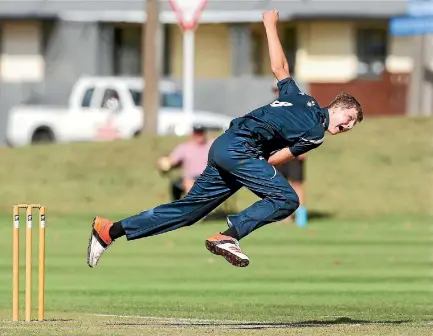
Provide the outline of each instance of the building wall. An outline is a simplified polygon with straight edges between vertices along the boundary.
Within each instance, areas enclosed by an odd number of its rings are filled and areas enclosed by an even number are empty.
[[[366,115],[376,115],[405,114],[406,100],[409,81],[409,74],[412,68],[411,45],[411,38],[394,38],[388,37],[387,54],[385,61],[385,69],[380,75],[371,77],[363,77],[359,72],[359,55],[357,51],[356,36],[357,28],[387,28],[387,20],[374,21],[318,22],[299,22],[302,37],[300,41],[296,68],[298,77],[302,80],[308,82],[311,94],[323,105],[329,103],[339,92],[346,91],[356,96],[364,107]]]
[[[23,81],[30,82],[35,82],[42,81],[44,77],[45,65],[42,47],[42,23],[35,21],[12,21],[1,24],[1,45],[0,68],[0,77],[2,82],[19,82]]]
[[[354,53],[352,30],[349,22],[315,21],[306,21],[299,20],[291,22],[282,22],[279,27],[279,36],[282,42],[284,49],[287,28],[294,27],[296,31],[297,47],[295,68],[290,71],[295,73],[299,81],[314,82],[340,82],[350,80],[356,76],[356,56]],[[260,75],[270,75],[270,63],[266,38],[266,34],[262,23],[255,23],[250,25],[254,38],[257,39],[261,47],[260,56],[256,58],[260,65]]]
[[[0,22],[1,36],[0,81],[0,145],[4,144],[8,112],[10,108],[20,103],[41,104],[67,104],[70,91],[77,78],[83,74],[95,75],[109,74],[106,69],[110,64],[111,49],[102,42],[103,38],[104,26],[97,23],[92,23],[56,21],[42,21],[24,21]]]
[[[0,42],[1,46],[0,59],[0,145],[5,143],[5,134],[8,115],[7,112],[12,106],[29,98],[34,92],[38,92],[44,77],[45,67],[45,63],[42,54],[42,48],[40,42],[42,38],[42,27],[40,23],[35,21],[8,21],[0,23],[1,38]]]
[[[104,65],[108,62],[104,59],[112,55],[103,47],[102,28],[101,24],[90,22],[74,22],[56,21],[47,34],[47,46],[45,54],[46,62],[46,87],[48,91],[44,97],[45,101],[55,104],[60,104],[67,101],[72,86],[81,75],[98,75],[102,73]],[[105,40],[104,45],[110,42]]]
[[[299,81],[315,83],[344,83],[358,79],[358,59],[356,51],[356,27],[387,29],[387,20],[324,21],[298,20],[291,22],[283,22],[279,27],[280,38],[284,43],[286,27],[297,27],[298,49],[296,53],[296,66],[294,70]],[[232,72],[230,55],[229,24],[201,24],[196,32],[196,78],[219,78],[230,77]],[[388,48],[388,55],[386,59],[386,70],[391,73],[410,73],[413,66],[412,62],[413,37],[389,37]],[[270,76],[270,63],[265,33],[262,23],[250,23],[249,27],[252,33],[252,37],[259,47],[251,57],[253,62],[257,62],[258,72],[251,75]],[[180,77],[182,73],[182,33],[176,25],[170,25],[170,74],[175,77]]]
[[[386,64],[387,70],[391,73],[408,73],[412,72],[414,66],[413,61],[413,51],[415,46],[415,42],[413,37],[407,36],[402,37],[391,37],[389,43],[390,52],[387,58]]]
[[[28,21],[8,21],[1,23],[0,79],[4,85],[15,83],[11,94],[5,95],[2,89],[0,117],[4,116],[5,108],[33,96],[46,94],[43,101],[53,103],[65,103],[72,85],[81,74],[100,75],[109,75],[113,73],[116,47],[113,42],[113,24],[101,24],[90,22],[73,22],[55,21],[48,35],[44,22]],[[409,74],[413,67],[412,53],[413,47],[413,37],[389,37],[385,71],[377,78],[363,79],[358,77],[358,57],[356,51],[356,27],[387,27],[387,20],[333,20],[298,20],[284,23],[279,26],[281,40],[285,43],[287,28],[296,27],[297,50],[294,71],[298,83],[310,83],[304,90],[314,95],[322,104],[326,104],[339,92],[345,90],[357,96],[366,107],[366,114],[404,114]],[[201,24],[196,31],[195,74],[197,80],[196,91],[197,108],[213,106],[215,111],[237,115],[248,111],[249,105],[237,112],[238,101],[233,97],[243,95],[246,83],[251,83],[250,89],[255,99],[242,99],[255,103],[268,100],[268,81],[272,81],[265,33],[262,23],[245,23],[250,28],[253,40],[250,59],[253,63],[251,77],[243,74],[241,80],[234,80],[232,43],[229,24]],[[182,31],[173,23],[169,28],[166,56],[169,70],[166,75],[180,80],[182,74]],[[206,105],[202,104],[202,97],[206,97]],[[209,94],[218,91],[221,95]],[[249,78],[245,83],[244,77]]]
[[[201,24],[196,31],[195,36],[195,75],[197,79],[208,78],[224,78],[231,76],[231,49],[229,35],[229,26],[226,24]],[[169,44],[171,76],[176,77],[182,77],[183,48],[183,37],[182,32],[177,25],[170,25],[170,40]]]
[[[407,74],[397,75],[385,72],[379,80],[370,81],[366,80],[355,80],[345,83],[310,83],[310,90],[312,95],[318,100],[321,105],[326,105],[340,92],[344,91],[350,93],[356,97],[363,107],[365,115],[400,115],[405,113],[406,103],[408,76]]]
[[[354,43],[353,30],[350,22],[317,22],[299,22],[299,30],[301,37],[299,40],[299,47],[297,57],[297,64],[296,71],[299,78],[305,81],[314,83],[327,82],[346,82],[356,77],[356,72],[357,60],[354,51]]]

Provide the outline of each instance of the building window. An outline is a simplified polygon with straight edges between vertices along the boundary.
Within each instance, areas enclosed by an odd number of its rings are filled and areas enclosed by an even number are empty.
[[[264,54],[263,46],[264,36],[260,33],[256,31],[252,31],[251,34],[251,53],[252,74],[256,76],[261,76],[262,74],[262,67],[264,59],[263,58],[263,52]]]
[[[114,51],[115,52],[114,59],[114,74],[122,76],[139,76],[141,73],[141,25],[130,25],[115,27],[114,32],[114,44],[115,42]]]
[[[51,40],[53,37],[55,30],[55,22],[53,21],[48,20],[46,21],[42,21],[41,26],[42,33],[41,34],[41,53],[45,58],[49,50],[50,45],[51,47]]]
[[[170,76],[172,72],[170,56],[172,51],[171,44],[171,32],[172,32],[171,28],[172,26],[168,24],[164,24],[162,28],[164,37],[163,38],[163,53],[162,58],[163,56],[162,72],[163,76]]]
[[[3,26],[4,25],[0,24],[0,57],[3,53]],[[2,68],[0,63],[0,82],[2,79],[1,68]]]
[[[377,77],[381,75],[385,69],[385,63],[387,52],[387,30],[378,28],[361,28],[357,30],[356,39],[356,46],[358,62],[358,76],[363,77]]]
[[[296,59],[297,47],[297,31],[295,27],[286,27],[283,34],[283,39],[282,43],[285,54],[289,64],[290,73],[294,76],[295,70]]]

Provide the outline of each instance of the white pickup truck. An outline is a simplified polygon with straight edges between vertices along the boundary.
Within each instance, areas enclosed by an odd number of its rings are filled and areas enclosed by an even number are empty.
[[[127,139],[138,135],[143,128],[144,120],[142,109],[142,89],[145,82],[139,78],[105,77],[82,77],[75,84],[69,98],[69,107],[64,107],[29,105],[19,105],[12,108],[9,113],[6,135],[7,142],[11,146],[21,146],[41,142],[57,142],[96,141],[118,139]],[[223,130],[229,127],[232,117],[205,111],[193,111],[192,118],[186,118],[182,108],[182,94],[171,81],[160,81],[160,88],[161,105],[158,114],[158,134],[163,135],[167,134],[186,135],[191,131],[194,124],[200,124],[212,130]]]

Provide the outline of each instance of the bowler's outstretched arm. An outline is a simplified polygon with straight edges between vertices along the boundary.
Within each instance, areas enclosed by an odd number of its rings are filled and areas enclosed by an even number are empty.
[[[279,81],[288,77],[290,77],[289,65],[283,50],[278,34],[277,26],[279,15],[277,9],[272,11],[266,12],[263,15],[263,20],[266,32],[272,72]]]

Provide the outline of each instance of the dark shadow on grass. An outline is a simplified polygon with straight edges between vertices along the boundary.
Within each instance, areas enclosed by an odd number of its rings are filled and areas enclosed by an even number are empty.
[[[256,329],[279,328],[309,328],[330,327],[334,325],[375,325],[379,324],[384,325],[397,325],[405,323],[412,322],[407,320],[389,321],[388,320],[382,321],[377,321],[357,320],[346,317],[342,317],[334,320],[315,320],[295,322],[283,323],[244,323],[230,325],[224,325],[236,329]]]
[[[333,213],[321,211],[312,210],[308,212],[308,216],[309,220],[321,220],[330,219],[335,216],[334,215]]]
[[[136,325],[154,325],[170,327],[221,327],[229,329],[257,329],[280,328],[304,328],[313,327],[317,328],[322,327],[330,327],[334,325],[373,325],[377,324],[388,325],[397,325],[412,322],[409,320],[401,320],[393,321],[389,320],[373,321],[352,319],[347,317],[342,317],[332,320],[315,320],[295,322],[281,322],[276,323],[270,322],[269,323],[263,322],[242,322],[236,323],[232,322],[228,323],[208,322],[190,322],[186,321],[182,323],[178,322],[173,323],[167,322],[153,322],[149,321],[146,323],[113,323],[110,325],[129,325],[127,326]]]

